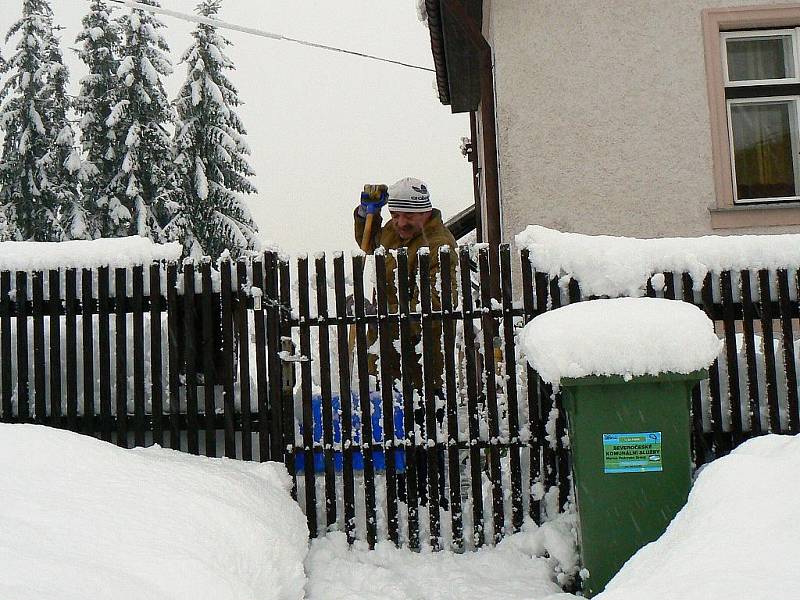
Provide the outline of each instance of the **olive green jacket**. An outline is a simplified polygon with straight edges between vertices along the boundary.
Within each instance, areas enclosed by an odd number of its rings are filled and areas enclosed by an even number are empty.
[[[417,273],[418,249],[425,247],[429,248],[430,258],[431,305],[434,311],[441,310],[440,285],[440,265],[439,250],[443,247],[456,248],[456,241],[452,234],[443,224],[441,212],[436,208],[420,234],[409,240],[401,239],[390,222],[382,227],[379,214],[373,224],[371,249],[382,247],[387,250],[407,249],[408,255],[409,279]],[[435,388],[442,389],[443,358],[441,346],[442,322],[437,319],[432,322],[434,345],[432,349],[432,371]],[[396,258],[388,251],[385,256],[386,282],[386,294],[390,312],[398,312],[398,299],[396,277]],[[390,356],[381,358],[387,362],[394,379],[400,379],[400,359],[394,344],[391,344]],[[356,210],[354,214],[355,226],[355,239],[360,246],[365,227],[365,219],[360,217]],[[457,254],[453,251],[450,266],[454,305],[456,303],[457,287],[456,272]],[[411,379],[417,389],[421,389],[422,373],[418,355],[416,364],[411,366]],[[412,312],[419,309],[419,287],[414,276],[414,283],[410,292],[409,301]],[[412,327],[412,340],[415,348],[421,337],[421,327],[417,322]],[[399,338],[399,328],[394,324],[389,330],[393,341]]]

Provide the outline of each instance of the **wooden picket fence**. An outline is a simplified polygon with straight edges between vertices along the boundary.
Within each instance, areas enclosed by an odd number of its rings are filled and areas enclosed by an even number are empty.
[[[312,537],[337,528],[372,545],[383,538],[411,547],[467,549],[494,542],[521,528],[526,517],[540,523],[564,505],[569,495],[569,452],[564,446],[565,422],[559,398],[522,359],[514,334],[536,315],[582,299],[579,282],[534,271],[527,249],[514,256],[506,244],[494,255],[482,244],[441,253],[441,277],[430,282],[428,253],[418,256],[420,269],[409,273],[409,258],[402,249],[395,254],[398,307],[392,310],[386,292],[385,254],[286,257],[272,251],[252,260],[147,265],[130,267],[0,273],[0,421],[11,423],[35,423],[79,431],[125,447],[157,444],[196,454],[285,463],[294,483],[293,493],[305,512]],[[713,319],[726,348],[693,395],[693,440],[697,465],[726,453],[749,437],[769,432],[799,432],[796,341],[799,336],[797,265],[776,271],[710,273],[696,286],[689,274],[656,274],[646,282],[647,294],[695,303]],[[387,356],[392,345],[400,352],[401,378],[394,382],[389,363],[370,356]],[[438,386],[430,348],[443,348],[443,384]],[[422,387],[418,390],[411,374],[421,349]],[[448,268],[455,261],[456,280]]]

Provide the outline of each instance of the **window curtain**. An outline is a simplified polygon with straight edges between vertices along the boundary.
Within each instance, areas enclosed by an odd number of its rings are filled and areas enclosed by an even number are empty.
[[[796,192],[790,114],[793,105],[788,103],[766,103],[764,104],[740,104],[731,106],[737,198],[741,200],[749,199],[796,196]]]

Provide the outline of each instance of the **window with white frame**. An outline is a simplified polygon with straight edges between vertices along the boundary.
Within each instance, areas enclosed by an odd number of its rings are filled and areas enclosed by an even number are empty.
[[[734,204],[773,202],[800,201],[800,134],[798,130],[800,119],[800,28],[785,29],[730,31],[720,33],[723,74],[731,156]]]

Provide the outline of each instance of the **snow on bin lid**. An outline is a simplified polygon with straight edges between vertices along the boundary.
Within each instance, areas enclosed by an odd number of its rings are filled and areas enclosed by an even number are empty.
[[[122,238],[110,238],[87,241],[45,242],[0,242],[0,271],[31,271],[64,268],[123,267],[148,264],[154,261],[179,259],[182,251],[181,245],[177,242],[162,244],[156,244],[149,239],[137,236],[131,236]]]
[[[641,239],[602,235],[596,236],[561,232],[532,224],[515,237],[517,247],[529,249],[532,265],[537,271],[547,273],[552,277],[573,277],[579,282],[583,296],[644,296],[646,282],[652,274],[665,272],[690,273],[695,286],[699,286],[708,272],[787,268],[800,263],[800,234],[713,236],[686,238]]]
[[[686,374],[709,366],[721,351],[722,342],[713,331],[713,324],[698,307],[684,302],[653,298],[619,298],[580,302],[540,315],[527,324],[519,335],[520,346],[530,364],[546,382],[558,385],[562,378],[576,378],[594,375],[622,375],[626,380],[641,375],[656,375],[669,372]]]

